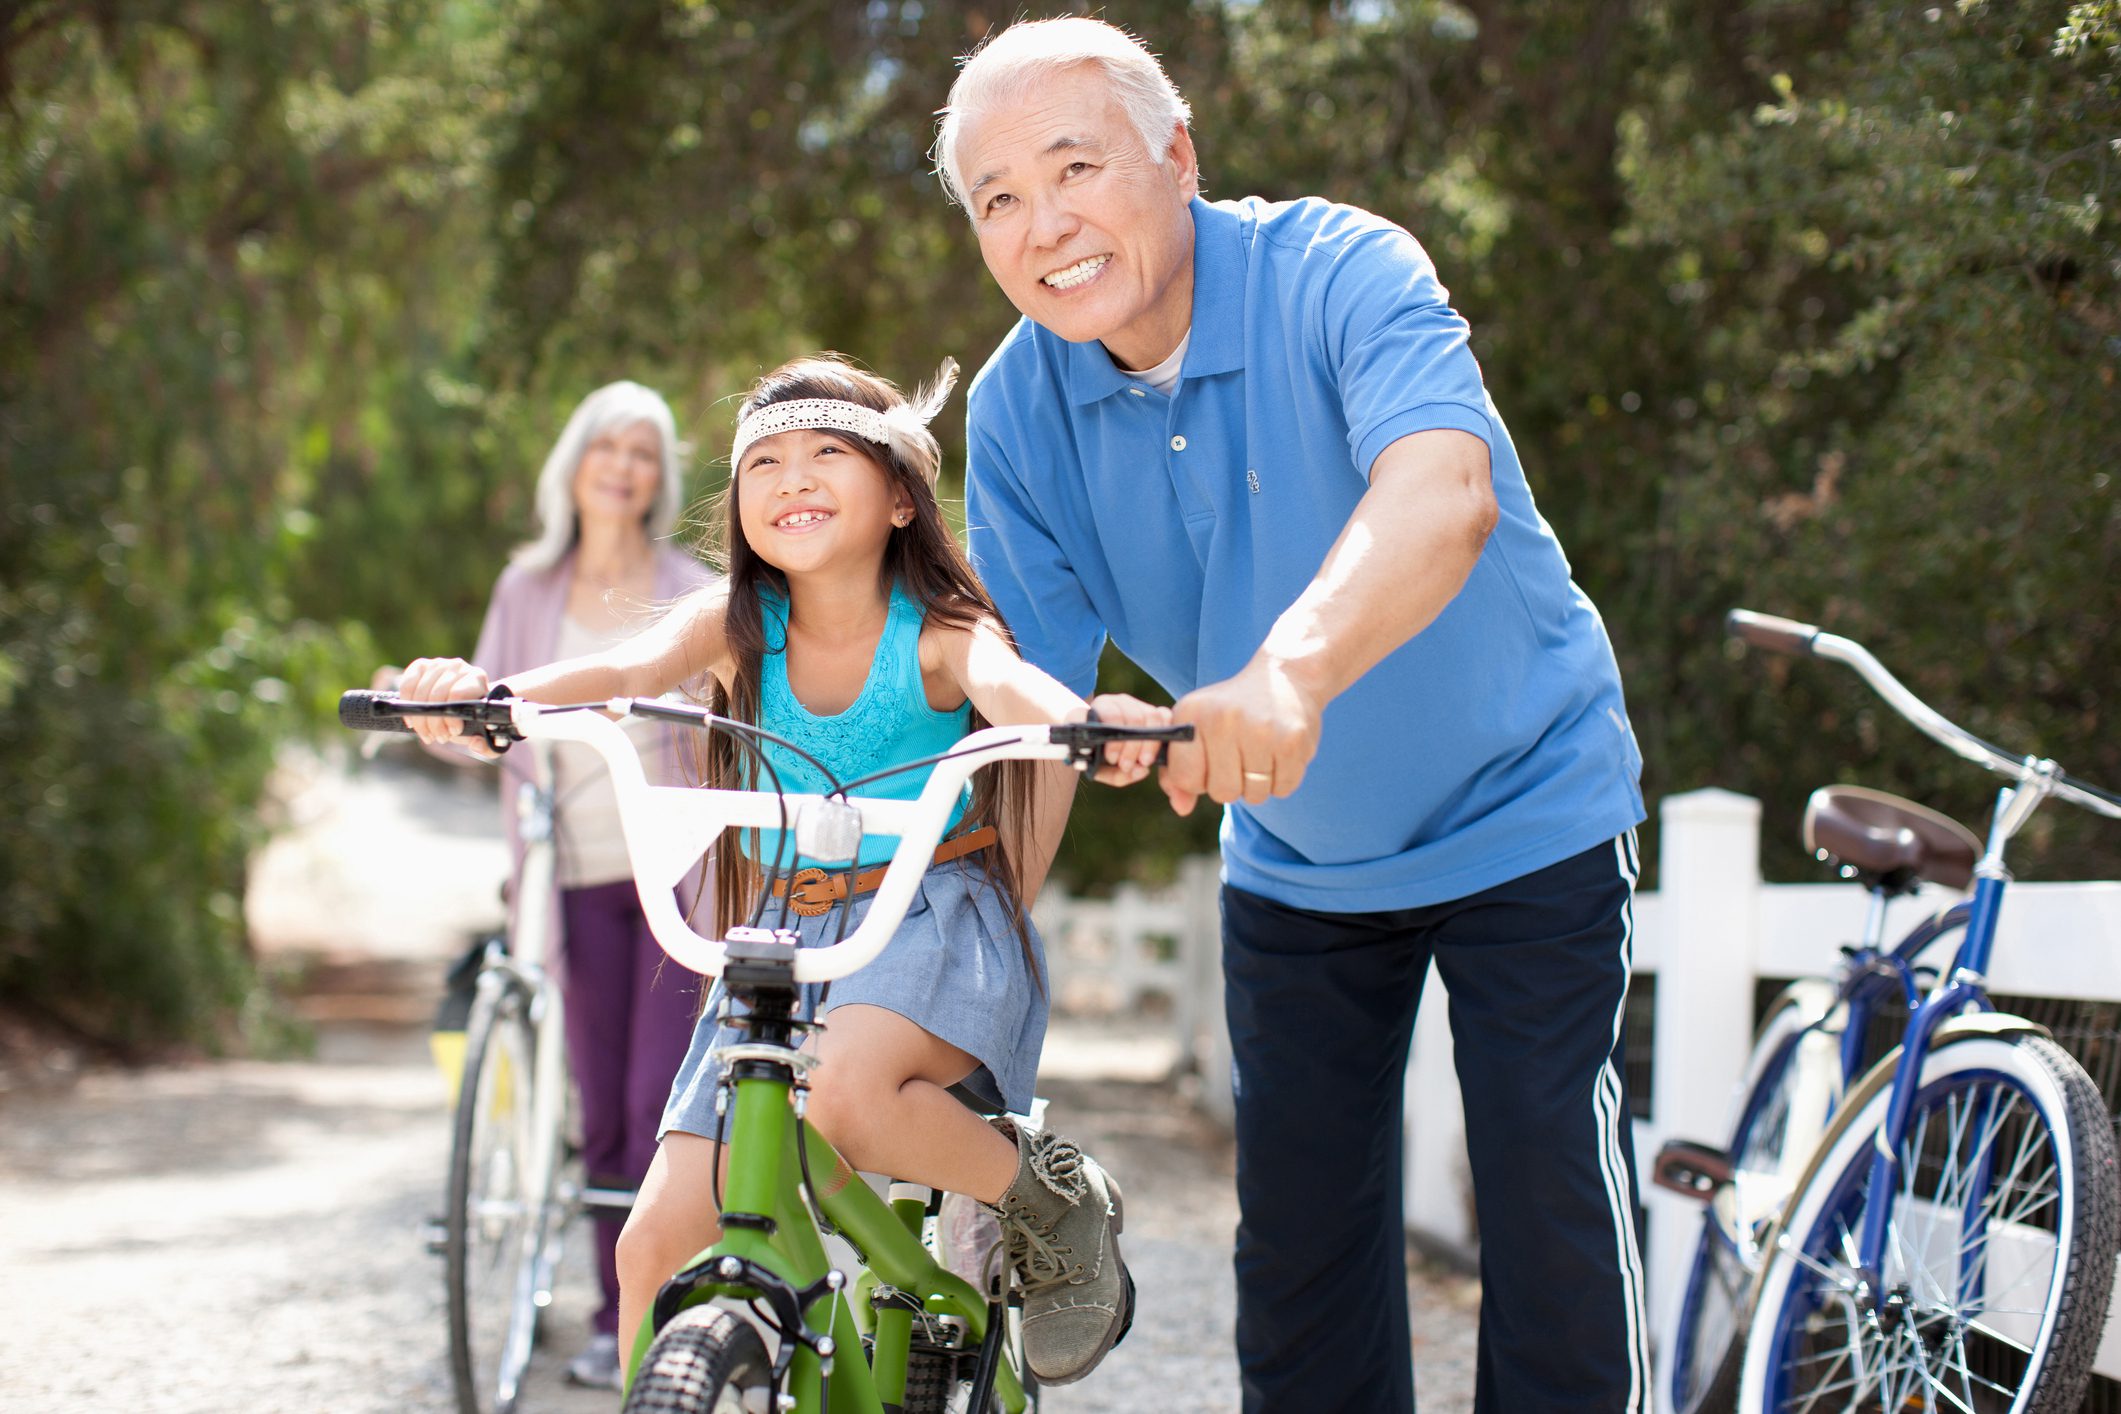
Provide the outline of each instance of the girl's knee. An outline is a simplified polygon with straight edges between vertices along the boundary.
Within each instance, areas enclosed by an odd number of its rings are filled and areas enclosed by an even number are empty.
[[[669,1245],[667,1238],[654,1222],[643,1220],[643,1210],[636,1209],[624,1226],[616,1244],[616,1261],[622,1280],[630,1286],[643,1278],[648,1269],[661,1265],[660,1255]]]
[[[823,1082],[821,1069],[806,1104],[806,1117],[813,1128],[856,1167],[860,1167],[863,1154],[869,1149],[871,1136],[890,1124],[892,1093],[867,1084]]]
[[[632,1209],[616,1243],[616,1262],[622,1284],[658,1286],[699,1252],[720,1238],[719,1224],[711,1212],[705,1214],[689,1209],[680,1213],[668,1205],[645,1204]]]

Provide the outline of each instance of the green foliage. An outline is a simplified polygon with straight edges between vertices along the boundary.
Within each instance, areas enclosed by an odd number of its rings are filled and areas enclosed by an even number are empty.
[[[2121,743],[2100,729],[2101,707],[2121,694],[2121,672],[2106,645],[2121,539],[2111,455],[2121,440],[2121,247],[2107,203],[2117,172],[2121,101],[2110,6],[1967,4],[1854,6],[1836,44],[1790,27],[1775,7],[1756,8],[1744,65],[1767,89],[1749,110],[1704,122],[1676,149],[1653,110],[1622,160],[1634,176],[1632,241],[1663,252],[1670,294],[1696,313],[1696,368],[1673,393],[1699,412],[1670,428],[1680,472],[1667,488],[1673,582],[1691,586],[1664,663],[1662,766],[1675,786],[1711,780],[1764,794],[1788,839],[1804,786],[1856,774],[1979,821],[1992,786],[1915,735],[1848,678],[1782,663],[1731,665],[1711,639],[1715,612],[1738,601],[1814,619],[1867,642],[1937,706],[1998,743],[2048,753],[2096,781],[2121,779]],[[2118,859],[2110,830],[2065,809],[2043,815],[2025,859],[2047,875],[2112,875]],[[1630,682],[1637,695],[1659,681],[1655,670]]]
[[[531,476],[567,410],[590,387],[625,375],[665,390],[697,445],[698,493],[712,489],[736,394],[757,371],[801,350],[834,346],[907,383],[951,353],[973,368],[1014,319],[924,156],[955,57],[1008,15],[960,0],[611,0],[603,4],[157,0],[116,12],[87,0],[28,0],[0,30],[0,793],[0,992],[98,1035],[139,1043],[207,1035],[251,984],[239,934],[242,866],[274,741],[319,721],[332,693],[378,660],[466,647],[505,547],[529,534]],[[1544,509],[1614,633],[1655,795],[1715,782],[1764,796],[1778,873],[1802,877],[1793,820],[1811,786],[1851,776],[1981,817],[1987,788],[1825,666],[1733,660],[1717,627],[1733,603],[1813,618],[1866,641],[1940,707],[1994,738],[2121,782],[2121,743],[2100,729],[2121,677],[2105,641],[2121,535],[2111,459],[2121,440],[2121,256],[2110,211],[2121,122],[2121,7],[2109,0],[1936,4],[1569,0],[1146,0],[1126,12],[1188,92],[1211,196],[1329,194],[1393,216],[1419,235],[1451,285]],[[1088,884],[1160,868],[1213,835],[1142,790],[1082,792],[1063,871]],[[2023,859],[2045,876],[2117,872],[2111,833],[2054,809]],[[1145,686],[1115,654],[1106,680]]]
[[[348,563],[391,554],[373,519],[336,520],[327,488],[373,464],[412,459],[454,434],[418,388],[457,337],[449,318],[476,306],[439,277],[441,243],[468,230],[456,206],[478,169],[446,98],[453,14],[400,4],[229,7],[171,1],[115,23],[99,5],[18,6],[0,52],[0,271],[9,315],[0,328],[0,566],[0,795],[12,803],[0,826],[0,996],[124,1048],[217,1038],[219,1024],[250,986],[239,905],[258,796],[277,740],[320,716],[338,684],[366,674],[375,654],[357,591],[391,585],[390,575],[342,578]],[[410,584],[380,604],[399,623],[432,602]],[[398,507],[416,543],[437,498]],[[456,528],[472,544],[494,534],[474,505]]]

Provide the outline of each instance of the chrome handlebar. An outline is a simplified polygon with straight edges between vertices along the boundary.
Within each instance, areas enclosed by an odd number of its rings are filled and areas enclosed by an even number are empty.
[[[1728,614],[1725,628],[1732,637],[1768,651],[1826,659],[1853,668],[1889,706],[1938,743],[1964,759],[2011,778],[2022,787],[2046,779],[2042,792],[2102,815],[2121,820],[2121,798],[2098,787],[2068,778],[2051,760],[2008,752],[1950,721],[1912,692],[1859,643],[1800,622],[1737,608]]]

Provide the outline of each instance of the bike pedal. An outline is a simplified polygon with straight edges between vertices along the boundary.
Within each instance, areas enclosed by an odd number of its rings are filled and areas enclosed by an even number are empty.
[[[420,1230],[424,1247],[430,1255],[439,1256],[446,1255],[448,1241],[447,1226],[444,1219],[437,1217],[426,1219],[421,1225]]]
[[[1730,1183],[1734,1176],[1734,1168],[1730,1158],[1724,1151],[1705,1144],[1683,1140],[1671,1140],[1663,1145],[1652,1166],[1652,1182],[1658,1186],[1700,1202],[1706,1202],[1720,1186]]]

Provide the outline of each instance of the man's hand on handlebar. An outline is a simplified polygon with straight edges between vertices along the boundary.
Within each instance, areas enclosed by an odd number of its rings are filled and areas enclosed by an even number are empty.
[[[1296,790],[1317,750],[1324,704],[1275,661],[1257,656],[1233,678],[1201,687],[1179,699],[1172,710],[1173,721],[1195,725],[1196,741],[1174,746],[1160,782],[1178,815],[1189,815],[1202,794],[1222,804],[1241,799],[1254,806]]]
[[[396,686],[396,696],[408,702],[435,703],[484,698],[490,686],[486,673],[477,666],[458,658],[420,658],[405,667]],[[457,719],[432,716],[408,716],[403,719],[425,746],[451,748],[487,759],[497,755],[478,734],[465,732],[465,723]]]
[[[1156,764],[1165,743],[1153,740],[1108,742],[1103,749],[1105,764],[1093,773],[1093,778],[1108,785],[1126,786],[1144,779]],[[1088,704],[1101,723],[1133,727],[1166,727],[1172,723],[1172,709],[1144,702],[1127,694],[1098,694]]]

